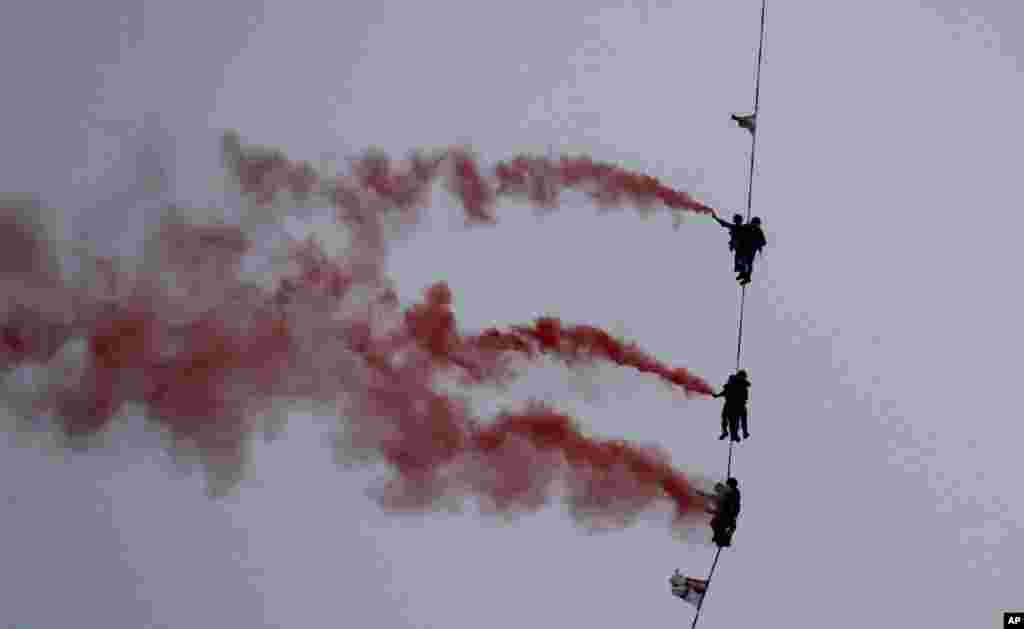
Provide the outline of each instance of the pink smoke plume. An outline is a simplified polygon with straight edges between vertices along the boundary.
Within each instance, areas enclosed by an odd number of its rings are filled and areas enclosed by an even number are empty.
[[[225,134],[225,157],[246,193],[253,195],[260,203],[270,203],[280,191],[287,191],[301,199],[309,198],[319,189],[327,188],[333,197],[351,195],[354,188],[371,191],[391,207],[409,210],[422,203],[429,186],[435,177],[446,172],[442,167],[447,164],[446,188],[460,200],[471,223],[491,223],[495,221],[493,207],[499,197],[524,196],[536,206],[557,207],[561,190],[568,188],[584,191],[603,208],[628,203],[644,208],[659,202],[671,210],[714,215],[715,209],[697,201],[685,192],[672,189],[651,176],[626,170],[616,165],[592,161],[590,157],[561,156],[557,161],[537,156],[522,155],[495,165],[491,178],[487,176],[467,149],[451,148],[431,153],[416,151],[411,154],[404,169],[396,169],[387,155],[373,150],[352,161],[352,174],[323,181],[310,164],[290,162],[282,152],[242,146],[235,135]]]
[[[478,336],[459,335],[450,308],[451,292],[442,282],[428,290],[426,302],[403,312],[383,268],[386,240],[380,209],[392,206],[413,210],[439,161],[423,158],[400,178],[377,162],[357,168],[358,180],[334,187],[338,220],[352,231],[352,244],[342,257],[330,259],[312,239],[295,245],[289,254],[293,265],[270,289],[242,281],[240,261],[255,245],[239,226],[197,226],[167,218],[139,261],[94,260],[94,272],[72,282],[59,273],[56,248],[25,206],[0,211],[0,289],[12,296],[0,309],[0,370],[5,372],[23,365],[55,363],[62,376],[49,384],[26,412],[51,416],[63,435],[72,442],[101,434],[128,404],[137,404],[173,445],[201,454],[216,494],[231,488],[245,467],[249,441],[259,431],[261,415],[280,400],[312,400],[336,405],[347,447],[376,454],[389,464],[395,475],[379,497],[383,505],[396,509],[430,509],[444,497],[470,495],[499,512],[540,509],[560,489],[577,520],[590,526],[625,526],[638,514],[659,503],[673,508],[676,526],[691,526],[704,512],[706,502],[660,450],[584,436],[569,417],[537,403],[487,422],[473,416],[464,400],[435,391],[437,371],[455,365],[477,380],[500,377],[502,355],[538,350],[576,361],[585,355],[651,372],[694,393],[710,393],[706,383],[682,369],[671,370],[641,351],[589,326],[564,326],[552,318],[506,332],[488,331]],[[459,181],[468,212],[484,211],[489,188],[476,182],[472,163],[465,163]],[[309,181],[307,170],[283,170],[280,163],[268,171],[294,187]],[[77,362],[60,356],[76,338],[85,342],[85,357]],[[246,184],[248,165],[238,177]]]
[[[537,353],[553,354],[570,364],[601,359],[656,375],[666,381],[680,387],[688,394],[710,395],[714,392],[707,382],[683,368],[670,368],[634,345],[619,340],[600,328],[587,325],[565,325],[556,317],[541,317],[531,326],[514,326],[506,333],[493,328],[474,336],[459,335],[452,309],[452,292],[443,281],[426,290],[426,302],[410,309],[405,313],[406,329],[441,365],[453,365],[461,367],[480,380],[486,374],[498,373],[494,359],[507,352],[514,352],[532,357]]]

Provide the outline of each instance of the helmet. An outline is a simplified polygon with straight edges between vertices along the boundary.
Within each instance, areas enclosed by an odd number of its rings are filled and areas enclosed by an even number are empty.
[[[727,479],[726,484],[731,487],[735,489],[736,488],[738,488],[738,483],[737,479],[731,477]]]
[[[761,218],[756,216],[751,219],[750,223],[754,225],[761,225]]]
[[[743,216],[740,214],[734,214],[733,219],[733,223],[737,224],[741,224],[743,221]]]

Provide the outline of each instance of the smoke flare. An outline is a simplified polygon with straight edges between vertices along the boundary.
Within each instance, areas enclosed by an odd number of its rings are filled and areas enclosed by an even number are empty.
[[[532,357],[538,353],[552,354],[573,365],[601,359],[656,375],[666,381],[682,388],[687,394],[710,395],[714,392],[708,383],[683,368],[670,368],[634,345],[625,343],[598,327],[587,325],[565,325],[556,317],[539,317],[532,326],[514,326],[507,333],[492,327],[475,336],[463,336],[458,333],[454,314],[451,310],[452,292],[443,281],[426,290],[426,302],[412,307],[405,315],[407,331],[443,366],[460,366],[481,381],[487,376],[497,376],[502,373],[494,359],[510,351]]]
[[[561,190],[569,188],[586,192],[600,207],[615,207],[627,202],[646,209],[658,201],[671,211],[713,214],[716,209],[694,200],[688,193],[665,186],[656,178],[611,164],[598,162],[587,156],[578,157],[562,156],[557,160],[539,156],[521,155],[495,165],[491,178],[486,176],[468,149],[455,147],[431,153],[412,151],[404,169],[396,169],[388,156],[378,151],[368,151],[361,157],[351,160],[351,174],[323,181],[310,164],[290,162],[281,151],[242,146],[236,134],[227,133],[224,140],[225,163],[231,168],[246,193],[254,196],[259,203],[270,203],[283,191],[305,201],[319,189],[334,200],[349,198],[353,187],[371,191],[388,206],[408,212],[424,202],[427,190],[435,177],[446,173],[446,188],[460,200],[470,223],[494,223],[493,208],[499,197],[525,197],[537,207],[557,207]]]

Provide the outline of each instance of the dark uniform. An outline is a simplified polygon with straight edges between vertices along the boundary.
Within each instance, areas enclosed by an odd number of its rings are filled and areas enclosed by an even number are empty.
[[[733,441],[740,442],[739,428],[742,427],[744,439],[749,437],[747,422],[747,410],[746,405],[748,401],[750,383],[744,370],[740,370],[729,378],[720,392],[712,396],[716,398],[725,396],[726,400],[722,412],[722,432],[719,438],[723,439],[731,434]]]
[[[740,228],[735,238],[735,252],[738,280],[742,285],[750,282],[755,257],[766,245],[766,238],[760,226],[761,222],[759,217],[753,217],[751,221]]]
[[[717,504],[714,515],[711,521],[711,527],[713,531],[713,541],[720,547],[727,547],[731,545],[731,538],[736,528],[737,520],[740,510],[740,493],[738,487],[738,481],[734,478],[729,478],[724,485],[720,483],[716,484]]]
[[[734,272],[739,273],[743,270],[743,261],[740,250],[737,246],[740,234],[744,227],[743,222],[743,217],[736,213],[733,218],[733,223],[729,223],[722,220],[716,216],[712,216],[720,225],[729,230],[730,236],[729,245],[729,250],[735,252],[734,259]]]

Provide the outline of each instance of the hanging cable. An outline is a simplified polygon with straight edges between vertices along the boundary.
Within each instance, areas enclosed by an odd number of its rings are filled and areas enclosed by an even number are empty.
[[[746,220],[749,224],[752,208],[752,190],[756,159],[757,117],[759,105],[760,76],[763,57],[763,49],[765,30],[765,17],[767,0],[762,0],[759,43],[755,76],[755,92],[753,116],[754,120],[748,179]],[[736,360],[736,370],[740,370],[741,362],[741,356],[746,287],[744,284],[741,288],[741,296],[738,321]],[[717,550],[705,584],[705,589],[698,606],[690,629],[696,629],[705,598],[710,587],[711,581],[723,547],[719,546]],[[733,454],[733,442],[730,438],[728,454],[727,471],[727,478],[731,477],[731,473]]]
[[[706,597],[706,589],[705,594],[701,598],[698,604],[696,613],[690,629],[695,629],[700,615],[700,611],[705,597]],[[717,551],[709,573],[707,584],[709,585],[720,555],[722,550],[720,546]]]
[[[736,370],[740,370],[741,360],[741,350],[743,326],[743,320],[745,301],[745,291],[746,287],[745,285],[741,287],[741,299],[739,313],[739,322],[737,339],[736,362]]]
[[[728,478],[732,476],[731,473],[731,469],[733,454],[733,444],[734,442],[730,439],[729,445],[728,456],[727,473],[726,477]]]
[[[762,4],[760,30],[760,34],[755,79],[755,89],[754,110],[755,130],[752,134],[752,143],[748,183],[747,206],[747,213],[746,217],[749,222],[752,205],[752,187],[755,165],[756,143],[757,136],[756,131],[756,126],[757,116],[759,109],[759,99],[760,77],[763,55],[763,48],[765,29],[765,20],[766,0],[762,0]]]

